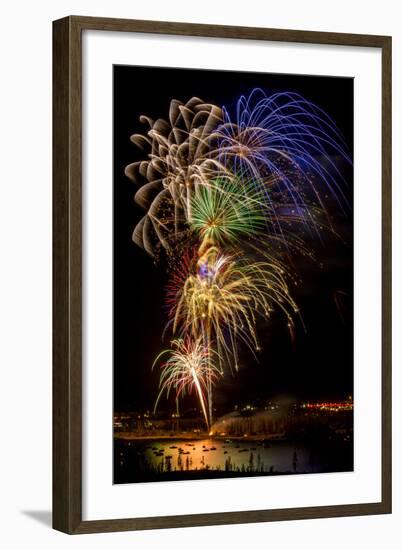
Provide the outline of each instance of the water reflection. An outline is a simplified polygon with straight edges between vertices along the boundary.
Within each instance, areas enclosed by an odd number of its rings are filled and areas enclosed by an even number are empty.
[[[144,443],[141,450],[152,467],[168,471],[169,467],[167,463],[170,462],[170,470],[199,470],[203,469],[222,470],[244,470],[254,472],[262,472],[271,470],[282,471],[298,470],[305,472],[310,471],[309,454],[304,448],[295,448],[290,444],[264,443],[249,441],[242,441],[205,439],[189,442],[180,440],[168,441],[158,440],[149,445]],[[142,446],[137,443],[138,450]]]
[[[184,472],[198,473],[200,477],[208,477],[204,474],[211,473],[216,477],[219,472],[223,475],[236,474],[252,474],[309,473],[314,471],[314,464],[309,449],[283,441],[256,441],[240,439],[200,439],[196,440],[167,438],[163,439],[121,440],[118,446],[118,454],[115,458],[116,483],[123,482],[124,478],[141,481],[141,477],[156,476],[174,479],[178,479],[175,474],[183,473],[184,479],[189,477]]]

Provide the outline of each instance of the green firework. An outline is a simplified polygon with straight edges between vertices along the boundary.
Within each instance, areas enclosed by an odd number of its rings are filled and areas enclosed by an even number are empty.
[[[266,227],[266,205],[256,187],[251,182],[237,178],[224,177],[212,181],[206,186],[199,186],[193,195],[191,201],[191,214],[190,225],[195,232],[199,233],[202,239],[211,241],[215,244],[222,244],[244,238],[254,236]]]

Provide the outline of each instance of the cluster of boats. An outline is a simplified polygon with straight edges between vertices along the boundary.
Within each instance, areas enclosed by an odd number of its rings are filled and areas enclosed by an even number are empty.
[[[168,448],[173,449],[177,449],[179,454],[183,454],[185,455],[190,454],[190,451],[186,451],[181,447],[176,446],[178,445],[173,445]],[[206,452],[210,451],[217,450],[217,448],[213,446],[209,448],[208,449],[206,445],[202,445],[202,452]],[[194,452],[196,448],[196,447],[194,443],[186,443],[185,446],[187,447],[191,447]]]
[[[234,446],[234,441],[227,438],[222,446],[223,454],[228,454],[227,447],[236,449],[238,453],[244,453],[258,450],[256,446],[247,448],[241,446],[237,441]],[[197,447],[194,442],[189,442],[181,446],[174,444],[168,447],[173,451],[177,451],[179,456],[182,455],[190,455],[192,451],[196,451]],[[173,458],[173,454],[165,454],[165,449],[149,445],[145,449],[152,451],[155,457],[163,457],[169,460]],[[219,450],[214,445],[210,447],[203,443],[202,446],[198,446],[198,449],[203,453]],[[256,443],[257,446],[267,448],[272,445],[266,440],[261,440]]]

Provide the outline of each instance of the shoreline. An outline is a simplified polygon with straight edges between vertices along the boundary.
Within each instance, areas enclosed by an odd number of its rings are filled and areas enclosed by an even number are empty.
[[[175,440],[198,441],[208,439],[210,440],[225,441],[229,440],[234,441],[286,441],[286,437],[267,434],[262,435],[260,434],[256,435],[238,436],[232,435],[234,436],[209,435],[208,433],[198,434],[190,434],[186,433],[170,435],[171,434],[149,435],[138,435],[133,432],[118,432],[113,434],[114,439],[119,440],[127,440],[131,441],[136,440],[140,441],[141,440],[145,441],[150,440],[169,440],[173,441]]]

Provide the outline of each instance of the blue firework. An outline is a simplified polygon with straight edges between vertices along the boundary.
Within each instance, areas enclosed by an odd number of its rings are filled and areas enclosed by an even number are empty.
[[[308,230],[320,230],[323,217],[329,218],[326,209],[327,203],[334,199],[344,212],[349,208],[344,190],[346,183],[343,173],[344,166],[352,163],[344,138],[331,118],[320,108],[296,93],[280,92],[267,96],[263,90],[256,88],[246,97],[240,96],[232,113],[223,106],[223,122],[217,129],[214,136],[221,161],[231,171],[255,182],[264,193],[269,210],[274,212],[270,229],[277,233],[285,232],[283,225],[294,222],[302,222]]]

